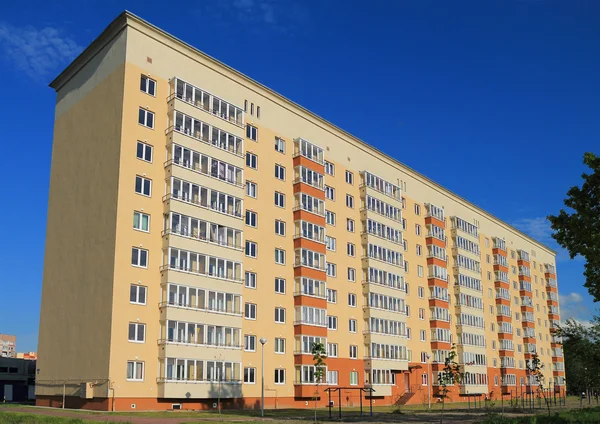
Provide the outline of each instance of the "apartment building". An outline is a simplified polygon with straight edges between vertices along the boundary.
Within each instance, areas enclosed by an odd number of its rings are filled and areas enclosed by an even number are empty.
[[[16,336],[7,334],[0,333],[0,357],[15,357],[16,353]]]
[[[450,395],[455,399],[533,388],[524,364],[537,351],[546,367],[549,388],[565,385],[560,341],[552,335],[559,316],[554,252],[466,200],[282,96],[126,11],[51,83],[57,94],[40,330],[36,399],[39,405],[57,405],[65,389],[67,406],[106,410],[214,408],[218,398],[228,407],[258,406],[264,374],[266,407],[305,407],[314,396],[315,371],[311,351],[314,342],[323,342],[327,351],[325,380],[320,389],[322,406],[326,404],[325,388],[342,388],[347,403],[359,404],[357,388],[374,388],[370,401],[376,405],[423,402],[424,396],[438,395],[437,375],[454,343],[466,378]]]

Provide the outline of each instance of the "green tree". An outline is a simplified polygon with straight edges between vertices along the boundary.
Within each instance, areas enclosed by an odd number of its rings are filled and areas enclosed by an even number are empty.
[[[600,388],[600,318],[596,316],[590,326],[584,326],[571,319],[566,321],[564,325],[560,327],[556,335],[562,338],[562,345],[565,363],[567,389],[572,394],[580,395],[588,389],[596,393]]]
[[[440,392],[442,399],[441,419],[439,423],[443,423],[445,400],[450,390],[449,386],[453,386],[455,383],[459,385],[462,381],[463,373],[460,372],[460,367],[456,360],[457,356],[456,349],[456,345],[453,343],[451,349],[445,359],[443,370],[438,373],[438,385],[441,387]]]
[[[557,216],[551,215],[547,217],[553,230],[552,236],[562,247],[567,249],[572,259],[578,255],[582,256],[586,261],[584,274],[586,278],[585,286],[596,302],[600,301],[600,158],[592,153],[586,152],[583,161],[593,172],[582,174],[583,183],[581,187],[575,186],[569,189],[564,204],[570,211],[561,210]]]
[[[325,373],[326,367],[325,358],[326,360],[326,351],[325,346],[322,342],[313,343],[311,351],[313,358],[315,370],[314,371],[314,380],[316,385],[315,396],[315,402],[314,421],[317,422],[317,405],[319,394],[319,384],[323,381]]]
[[[530,378],[534,376],[536,381],[537,379],[538,388],[544,398],[546,405],[548,409],[548,415],[550,415],[550,405],[547,398],[545,394],[544,387],[545,377],[543,371],[544,366],[539,357],[537,353],[534,353],[531,359],[526,361],[526,365]],[[531,379],[529,383],[533,385],[533,379]]]

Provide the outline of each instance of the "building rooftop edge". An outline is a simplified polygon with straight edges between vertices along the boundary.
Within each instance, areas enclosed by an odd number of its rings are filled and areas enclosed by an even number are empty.
[[[138,23],[193,51],[212,63],[225,69],[243,80],[260,88],[281,101],[299,110],[326,127],[329,132],[337,131],[350,141],[354,142],[369,153],[376,153],[380,158],[388,161],[391,165],[425,183],[431,188],[454,198],[465,206],[487,217],[510,231],[527,239],[555,256],[556,251],[485,210],[459,195],[453,192],[419,172],[334,124],[261,83],[251,78],[237,70],[205,53],[125,9],[92,42],[55,78],[50,82],[49,86],[57,91],[74,75],[100,50],[113,38],[128,26],[129,19]]]

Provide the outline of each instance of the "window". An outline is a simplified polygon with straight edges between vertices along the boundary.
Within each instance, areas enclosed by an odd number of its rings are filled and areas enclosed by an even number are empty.
[[[244,335],[244,350],[252,352],[256,351],[256,336],[254,335]]]
[[[356,307],[356,294],[352,293],[349,293],[348,296],[348,305],[352,307]]]
[[[144,75],[141,75],[140,86],[140,90],[152,96],[155,96],[156,92],[155,93],[156,87],[156,81]]]
[[[257,106],[256,109],[256,115],[259,120],[260,118],[260,106]]]
[[[417,256],[422,256],[422,246],[418,244],[416,246],[416,252]]]
[[[417,267],[418,275],[419,277],[423,277],[423,266],[419,265]]]
[[[336,343],[327,343],[327,356],[330,357],[338,357],[338,344]]]
[[[354,371],[351,371],[350,374],[350,385],[353,386],[358,385],[358,372]]]
[[[275,222],[275,233],[278,235],[285,236],[286,225],[285,222],[277,220]]]
[[[403,250],[406,251],[408,250],[408,243],[406,239],[404,239],[402,240],[403,246]]]
[[[330,371],[328,370],[326,374],[326,380],[327,384],[332,385],[337,385],[338,383],[338,371]]]
[[[326,248],[327,250],[334,251],[336,250],[336,240],[334,237],[326,236],[325,235]]]
[[[283,249],[275,248],[275,263],[285,265],[285,252]]]
[[[245,303],[245,312],[244,310],[245,315],[244,315],[246,319],[248,319],[255,320],[257,315],[257,305],[255,304],[249,303]]]
[[[490,261],[490,255],[488,254],[486,254],[486,261],[489,265]]]
[[[326,294],[327,292],[327,302],[330,303],[337,303],[337,290],[331,289],[327,289]]]
[[[285,167],[282,166],[278,164],[275,164],[275,178],[279,179],[280,180],[285,181]]]
[[[424,320],[425,318],[425,312],[424,308],[419,308],[419,319]]]
[[[325,197],[330,200],[335,200],[335,189],[329,186],[325,186]]]
[[[425,342],[426,340],[426,331],[424,330],[420,330],[420,340],[421,342]]]
[[[256,382],[256,368],[246,367],[244,369],[244,383],[249,384],[255,384]]]
[[[349,331],[352,333],[356,333],[357,331],[357,321],[354,319],[349,319]]]
[[[256,289],[257,283],[257,274],[253,272],[246,271],[245,274],[245,287],[249,288]]]
[[[358,346],[354,345],[350,345],[349,348],[349,358],[352,359],[357,359],[358,355]]]
[[[137,285],[131,284],[130,287],[130,303],[135,304],[145,305],[146,303],[146,296],[147,288],[144,286]]]
[[[132,247],[132,262],[131,262],[133,266],[147,268],[148,254],[148,250]]]
[[[153,148],[151,145],[138,141],[137,144],[136,152],[136,156],[137,158],[148,162],[152,162],[153,152]]]
[[[275,353],[278,354],[285,354],[285,348],[286,346],[285,339],[281,338],[275,338],[274,345],[275,343]]]
[[[149,222],[150,216],[147,214],[140,212],[135,211],[134,213],[133,228],[140,231],[149,232]]]
[[[285,369],[275,369],[274,372],[274,383],[277,384],[285,384]]]
[[[146,196],[151,196],[151,187],[152,181],[149,179],[140,176],[136,176],[135,185],[135,192]]]
[[[428,384],[428,374],[422,374],[421,377],[422,382],[422,386],[427,386]]]
[[[275,310],[275,322],[278,323],[285,323],[285,309],[283,308],[276,307]]]
[[[348,171],[346,171],[345,174],[346,183],[353,185],[354,183],[354,176],[352,172]]]
[[[249,124],[247,124],[246,129],[246,137],[254,141],[257,141],[257,132],[258,132],[257,128]]]
[[[348,268],[348,280],[352,282],[355,282],[356,280],[356,269],[352,268]]]
[[[252,211],[246,210],[245,220],[245,224],[252,227],[257,227],[257,213]]]
[[[245,245],[245,255],[249,257],[256,258],[257,256],[257,243],[252,241],[246,240]]]
[[[327,269],[326,267],[327,275],[327,276],[332,277],[336,277],[337,273],[337,268],[336,264],[331,263],[327,263]]]
[[[407,222],[405,218],[402,218],[402,226],[403,230],[406,230],[407,228]]]
[[[424,287],[420,286],[418,286],[418,297],[420,298],[424,298]]]
[[[348,194],[346,194],[346,206],[353,209],[354,207],[354,197]]]
[[[409,271],[409,263],[408,261],[404,261],[404,268],[406,273],[410,272]]]
[[[354,257],[355,255],[355,245],[352,243],[347,243],[347,252],[348,256]]]
[[[275,192],[275,205],[279,207],[285,207],[285,196],[284,194],[279,192]]]
[[[347,218],[347,230],[350,232],[354,232],[355,230],[355,222],[353,219]]]
[[[246,195],[250,197],[255,198],[257,197],[257,184],[253,182],[249,181],[246,181]]]
[[[253,169],[257,169],[258,163],[258,156],[252,153],[248,152],[246,154],[246,166]]]
[[[144,381],[144,363],[137,361],[127,361],[127,380],[132,381]]]
[[[138,122],[139,124],[147,127],[153,129],[154,127],[154,113],[145,109],[140,107],[139,110],[139,115]]]
[[[419,224],[415,224],[415,231],[417,236],[420,236],[421,234],[421,226]]]
[[[328,323],[328,329],[333,330],[337,330],[337,317],[333,316],[329,316],[327,317]]]
[[[244,100],[244,112],[247,112],[248,110],[248,100],[246,100],[248,99]]]
[[[275,137],[275,151],[282,153],[285,153],[285,142],[284,140],[277,137]]]
[[[275,292],[281,294],[285,294],[286,290],[286,280],[282,278],[275,278]]]
[[[408,340],[412,339],[411,338],[411,330],[408,326],[406,329],[406,335]]]
[[[145,324],[135,323],[129,323],[128,336],[128,341],[133,342],[141,343],[145,342]]]
[[[421,213],[421,209],[420,205],[416,204],[415,203],[414,208],[415,215],[419,216]]]
[[[336,217],[335,213],[326,210],[326,222],[327,224],[335,226],[336,218]]]
[[[335,172],[335,169],[333,164],[327,161],[324,162],[324,167],[325,173],[329,175],[334,176]]]

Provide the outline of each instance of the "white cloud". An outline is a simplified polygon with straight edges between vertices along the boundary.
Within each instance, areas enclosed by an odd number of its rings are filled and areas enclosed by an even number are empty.
[[[563,324],[567,319],[573,319],[583,325],[589,325],[591,314],[589,308],[584,303],[584,297],[580,294],[575,292],[571,292],[565,295],[559,293],[559,299],[561,319]]]
[[[0,48],[5,60],[37,82],[47,82],[50,77],[78,55],[82,48],[75,41],[61,33],[58,29],[50,27],[40,29],[29,26],[20,28],[0,22]]]
[[[522,218],[511,223],[511,225],[538,241],[551,248],[557,252],[556,257],[556,262],[563,262],[572,260],[567,250],[558,245],[551,235],[553,231],[549,221],[544,217],[537,217],[535,218]],[[581,256],[576,256],[573,260],[583,260]]]

